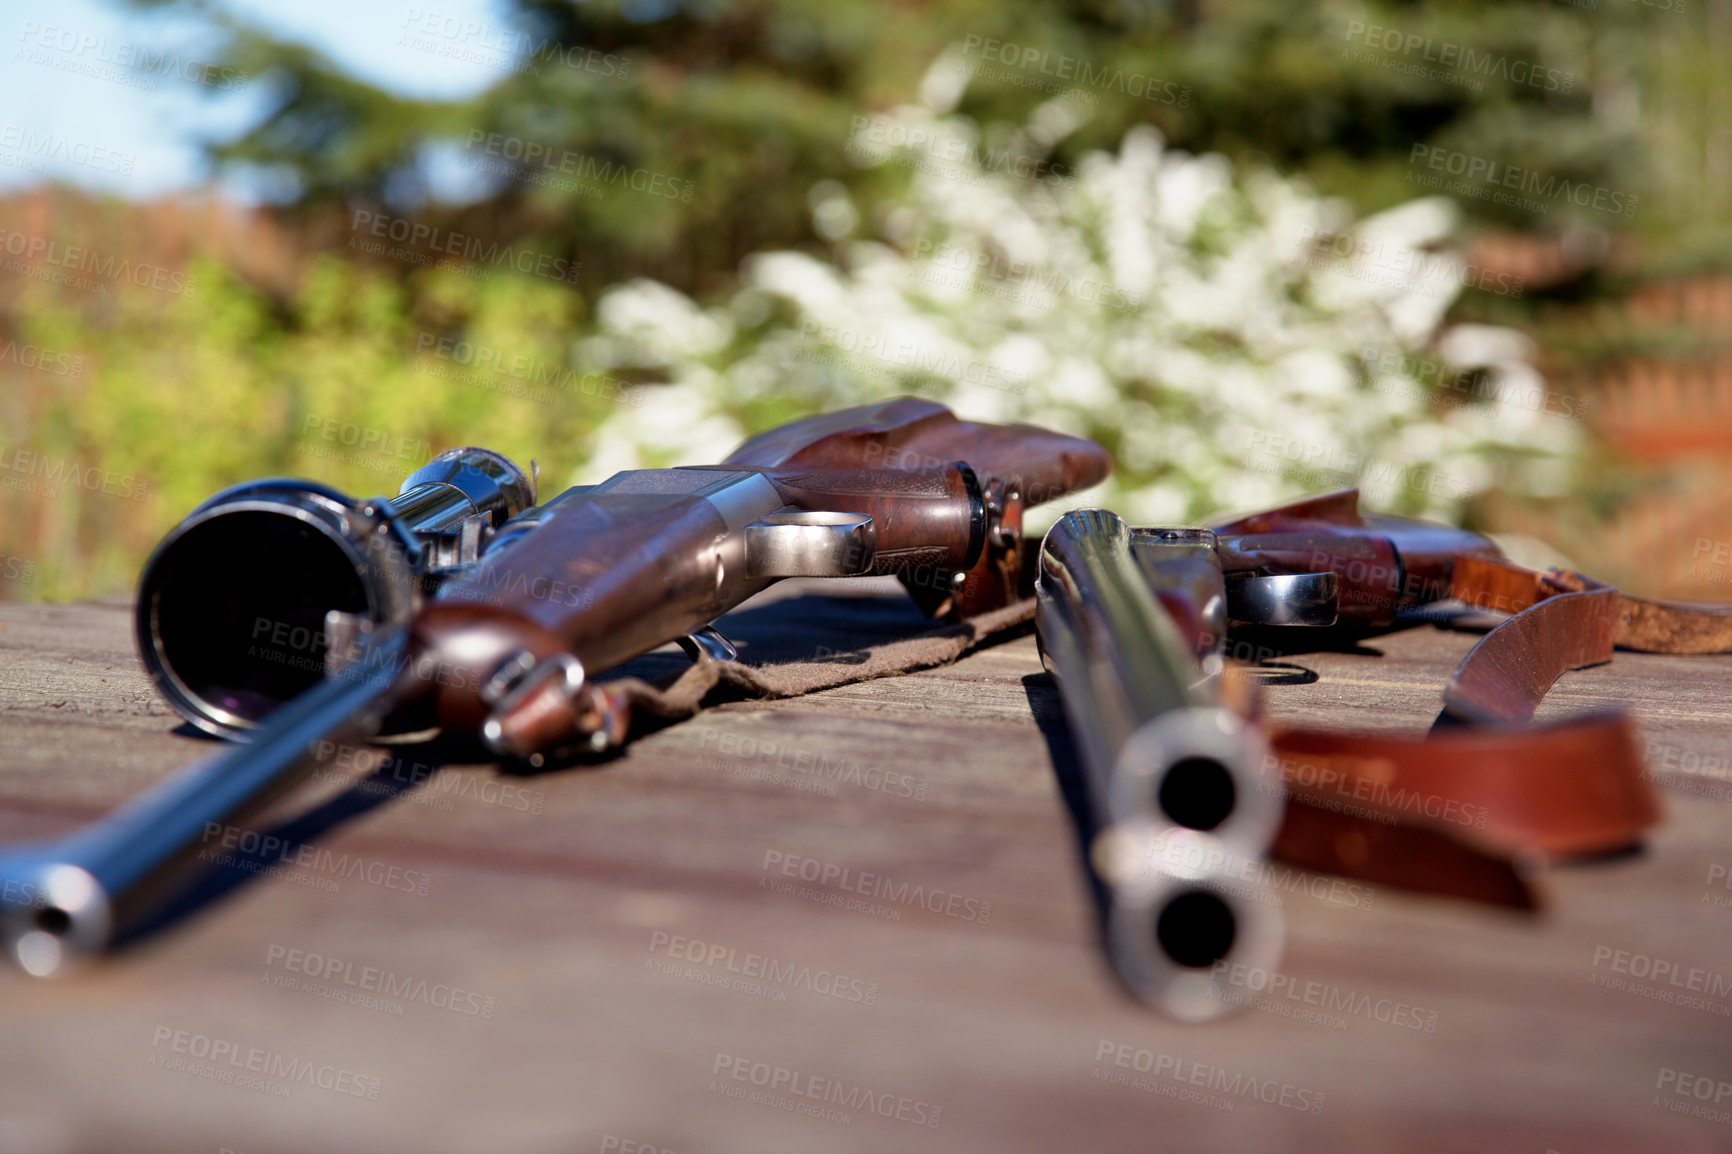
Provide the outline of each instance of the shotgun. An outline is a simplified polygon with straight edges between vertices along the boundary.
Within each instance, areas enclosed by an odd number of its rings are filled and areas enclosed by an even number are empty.
[[[1360,511],[1356,490],[1342,490],[1203,527],[1134,528],[1106,509],[1078,509],[1057,520],[1040,545],[1035,585],[1041,658],[1057,682],[1079,756],[1088,864],[1100,887],[1105,954],[1129,992],[1174,1017],[1199,1022],[1247,1004],[1244,975],[1271,975],[1280,956],[1283,926],[1264,860],[1520,910],[1540,908],[1534,863],[1628,850],[1661,818],[1628,715],[1613,711],[1531,726],[1536,708],[1560,673],[1612,660],[1614,646],[1669,654],[1732,650],[1732,610],[1635,598],[1570,570],[1535,572],[1513,563],[1486,537],[1448,526]],[[1297,631],[1340,642],[1391,627],[1405,614],[1452,605],[1512,615],[1478,642],[1442,689],[1443,714],[1428,736],[1340,732],[1259,718],[1251,684],[1224,677],[1229,659],[1252,657],[1250,639]]]

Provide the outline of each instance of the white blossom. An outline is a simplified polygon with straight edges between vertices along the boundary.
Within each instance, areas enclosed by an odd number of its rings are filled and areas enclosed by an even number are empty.
[[[815,411],[911,393],[945,402],[972,419],[1033,422],[1097,438],[1115,454],[1117,474],[1104,488],[1059,504],[1107,504],[1144,523],[1188,521],[1360,482],[1368,505],[1451,519],[1475,493],[1495,488],[1551,494],[1567,486],[1583,440],[1580,425],[1549,404],[1526,337],[1484,325],[1443,327],[1465,266],[1448,244],[1458,221],[1449,201],[1428,197],[1355,222],[1348,207],[1268,171],[1235,172],[1225,157],[1171,151],[1151,126],[1130,130],[1115,153],[1084,154],[1070,170],[1052,163],[1048,150],[1080,125],[1082,104],[1062,96],[1039,106],[1026,127],[978,125],[954,112],[967,80],[966,61],[949,51],[926,76],[920,102],[875,117],[848,146],[857,166],[900,165],[910,174],[905,193],[863,214],[834,181],[817,186],[810,197],[816,234],[835,243],[830,260],[795,252],[762,252],[746,261],[734,300],[708,310],[664,285],[635,280],[605,293],[583,353],[604,366],[654,372],[668,383],[641,387],[642,407],[622,410],[597,430],[593,469],[716,458],[744,433],[744,406],[777,398],[786,410]]]

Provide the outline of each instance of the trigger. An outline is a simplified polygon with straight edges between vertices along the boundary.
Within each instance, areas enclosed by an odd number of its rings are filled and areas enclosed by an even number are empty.
[[[705,626],[678,639],[678,643],[692,661],[699,661],[700,652],[715,661],[735,661],[739,655],[733,643],[712,626]]]

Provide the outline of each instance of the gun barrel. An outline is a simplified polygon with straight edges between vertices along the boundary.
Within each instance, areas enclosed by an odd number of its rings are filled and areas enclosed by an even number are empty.
[[[103,819],[56,842],[18,848],[0,859],[0,945],[25,972],[43,978],[61,973],[81,959],[102,952],[162,909],[181,891],[187,878],[231,856],[242,861],[269,861],[269,841],[250,824],[273,802],[310,775],[337,749],[352,748],[375,735],[385,714],[415,686],[405,674],[407,630],[397,629],[375,638],[358,661],[275,713],[254,742],[235,747],[166,780]]]
[[[1119,517],[1102,509],[1068,513],[1050,529],[1040,549],[1037,620],[1044,658],[1059,682],[1101,825],[1148,823],[1204,831],[1240,847],[1265,845],[1279,817],[1279,793],[1262,788],[1262,768],[1268,752],[1260,733],[1242,718],[1219,705],[1215,679],[1199,663],[1160,596],[1171,575],[1162,573],[1159,539],[1145,530],[1131,531]],[[1188,538],[1181,547],[1184,583],[1195,585],[1195,555]],[[1212,652],[1220,640],[1204,636],[1202,640]]]
[[[1130,529],[1111,512],[1081,509],[1058,520],[1041,543],[1037,622],[1044,659],[1057,680],[1076,744],[1094,829],[1090,860],[1109,893],[1106,927],[1108,957],[1127,986],[1151,1005],[1184,1020],[1201,1020],[1230,1010],[1221,975],[1231,964],[1273,965],[1283,937],[1278,911],[1261,886],[1241,880],[1269,842],[1281,814],[1282,794],[1262,778],[1269,746],[1255,726],[1219,703],[1215,670],[1198,660],[1218,666],[1226,592],[1208,533]]]

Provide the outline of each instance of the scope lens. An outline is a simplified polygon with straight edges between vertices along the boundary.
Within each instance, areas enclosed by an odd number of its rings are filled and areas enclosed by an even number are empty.
[[[1211,967],[1230,952],[1237,935],[1236,919],[1231,909],[1221,897],[1205,890],[1186,890],[1172,899],[1158,915],[1155,930],[1157,944],[1164,954],[1179,966],[1196,969]]]
[[[290,514],[252,509],[217,515],[190,528],[159,557],[150,578],[151,642],[162,665],[192,702],[224,724],[258,721],[275,708],[323,679],[325,658],[325,614],[332,609],[364,614],[368,607],[367,591],[351,557],[320,527]]]

